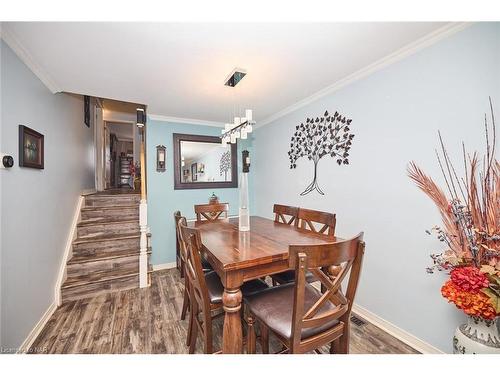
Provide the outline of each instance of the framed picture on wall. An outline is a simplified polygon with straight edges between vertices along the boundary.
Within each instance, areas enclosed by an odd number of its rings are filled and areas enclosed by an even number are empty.
[[[41,134],[23,125],[19,125],[19,166],[24,167],[40,169],[44,169],[44,135]]]
[[[197,171],[198,173],[197,167],[197,163],[193,163],[192,165],[191,163],[191,168],[192,182],[197,181]]]

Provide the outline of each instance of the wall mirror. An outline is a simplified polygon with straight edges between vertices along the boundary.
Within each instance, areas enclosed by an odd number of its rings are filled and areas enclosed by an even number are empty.
[[[237,177],[237,157],[236,144],[230,144],[226,147],[222,145],[220,137],[183,134],[173,134],[174,150],[174,189],[199,189],[222,188],[233,188],[238,186]]]

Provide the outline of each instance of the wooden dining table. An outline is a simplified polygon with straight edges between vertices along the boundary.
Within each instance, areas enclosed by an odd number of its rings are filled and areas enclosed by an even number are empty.
[[[311,245],[335,242],[338,238],[327,236],[253,215],[250,219],[250,231],[240,232],[238,226],[238,218],[231,218],[212,221],[202,221],[190,222],[189,226],[199,229],[206,257],[219,276],[224,287],[223,300],[223,306],[225,313],[223,329],[223,338],[222,353],[242,353],[243,347],[242,325],[240,312],[242,301],[241,287],[243,283],[250,280],[285,271],[289,269],[288,254],[289,245]]]

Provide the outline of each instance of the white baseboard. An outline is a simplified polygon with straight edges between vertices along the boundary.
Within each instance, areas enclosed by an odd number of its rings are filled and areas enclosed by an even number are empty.
[[[170,269],[176,268],[177,265],[176,262],[172,262],[170,263],[166,263],[153,265],[153,271],[157,271],[161,270]]]
[[[26,354],[34,342],[57,308],[57,306],[53,301],[46,311],[38,322],[18,349],[17,354]]]
[[[65,247],[63,256],[60,264],[59,271],[55,286],[54,295],[54,302],[57,306],[61,306],[61,288],[66,276],[66,266],[68,261],[72,255],[72,244],[77,234],[77,225],[80,219],[80,213],[84,203],[84,195],[78,196],[78,198],[73,217],[69,233],[67,239]]]
[[[352,312],[388,333],[392,336],[403,342],[423,354],[443,354],[445,353],[428,343],[400,328],[380,317],[361,306],[356,304],[353,305]]]

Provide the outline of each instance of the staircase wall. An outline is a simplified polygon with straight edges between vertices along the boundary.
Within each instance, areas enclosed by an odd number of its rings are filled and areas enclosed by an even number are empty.
[[[81,97],[65,94],[52,94],[36,76],[20,61],[11,48],[1,40],[1,152],[11,154],[15,160],[14,167],[9,170],[0,170],[1,188],[1,290],[2,296],[0,346],[16,351],[53,304],[55,284],[77,201],[82,191],[94,187],[94,169],[92,152],[93,130],[83,123],[83,101]],[[18,127],[20,123],[45,135],[45,169],[41,170],[18,167]]]

